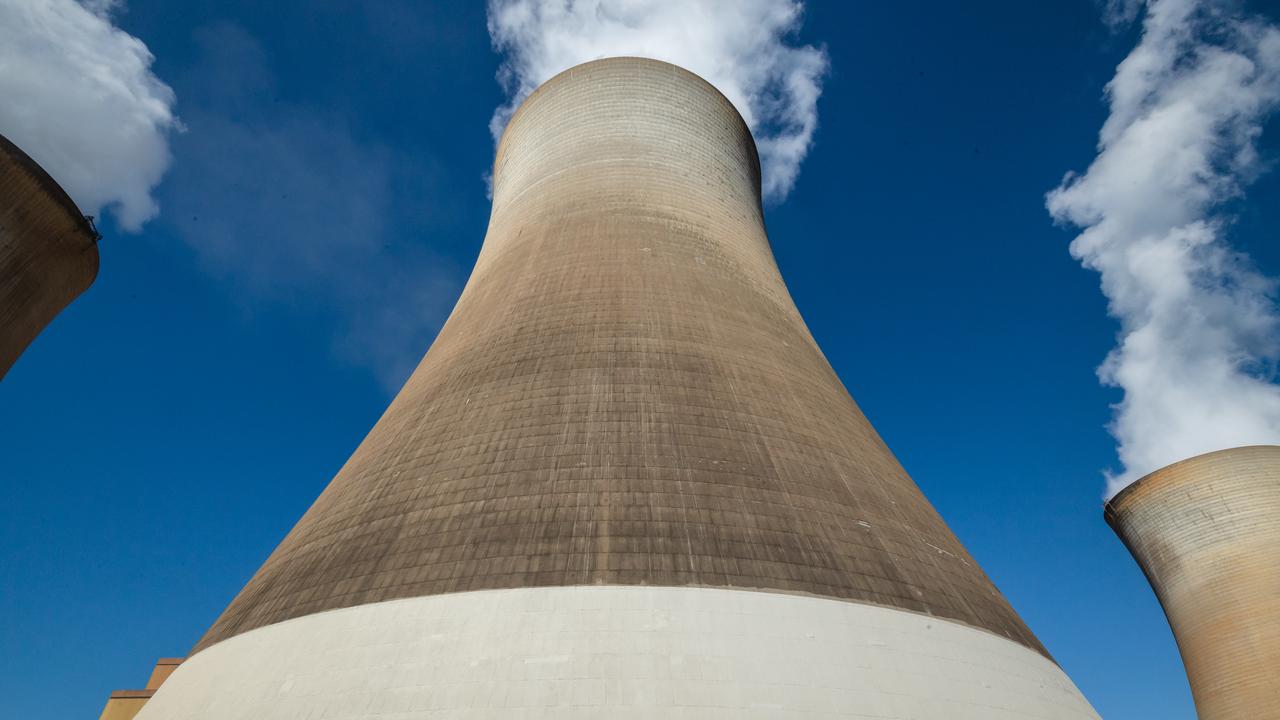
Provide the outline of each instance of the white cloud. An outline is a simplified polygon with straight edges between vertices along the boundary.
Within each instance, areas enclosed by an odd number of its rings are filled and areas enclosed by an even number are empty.
[[[611,56],[641,56],[672,62],[700,75],[724,93],[752,127],[761,156],[764,196],[775,201],[786,196],[793,186],[817,126],[817,102],[828,63],[823,49],[790,45],[787,40],[801,25],[803,2],[789,0],[489,0],[489,31],[495,48],[506,55],[499,77],[510,94],[510,102],[497,110],[491,125],[496,139],[515,108],[532,90],[559,72],[586,61]]]
[[[122,228],[134,232],[159,211],[151,192],[171,163],[167,137],[179,125],[173,113],[174,93],[151,73],[152,55],[141,41],[113,26],[108,14],[118,6],[118,0],[91,0],[81,5],[73,0],[0,0],[0,125],[0,132],[30,155],[70,194],[82,211],[95,216],[108,207]]]
[[[1280,346],[1280,318],[1275,301],[1276,285],[1227,243],[1223,203],[1241,197],[1245,186],[1263,169],[1255,147],[1265,119],[1280,105],[1280,29],[1260,19],[1235,15],[1233,3],[1208,0],[1153,0],[1147,3],[1141,42],[1119,66],[1107,89],[1111,112],[1100,133],[1099,154],[1084,175],[1070,175],[1046,199],[1054,219],[1083,228],[1070,247],[1073,256],[1099,273],[1111,314],[1121,322],[1118,344],[1098,371],[1101,379],[1125,392],[1111,425],[1124,471],[1109,477],[1108,495],[1158,467],[1201,453],[1241,445],[1280,442],[1280,388],[1273,383]]]

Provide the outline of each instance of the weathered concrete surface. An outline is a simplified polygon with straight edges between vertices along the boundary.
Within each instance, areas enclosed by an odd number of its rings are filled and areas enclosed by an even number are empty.
[[[1138,561],[1160,600],[1179,644],[1200,720],[1255,720],[1280,718],[1280,446],[1251,446],[1205,454],[1165,467],[1135,482],[1107,503],[1104,516]]]
[[[0,135],[0,380],[4,377],[20,355],[57,314],[90,286],[97,274],[99,261],[95,233],[65,192],[17,146]]]
[[[493,589],[602,584],[725,587],[779,591],[876,604],[954,620],[1045,651],[939,517],[850,398],[806,328],[775,265],[761,216],[758,157],[749,131],[730,103],[701,79],[677,67],[649,60],[611,59],[581,65],[548,82],[523,104],[506,130],[495,161],[493,210],[483,250],[454,311],[419,367],[345,466],[197,646],[199,650],[255,628],[312,613],[399,598]]]

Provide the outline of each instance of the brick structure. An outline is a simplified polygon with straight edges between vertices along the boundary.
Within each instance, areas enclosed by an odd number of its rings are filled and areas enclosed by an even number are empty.
[[[182,662],[184,658],[159,658],[144,689],[116,690],[111,693],[98,720],[133,720],[159,688]]]

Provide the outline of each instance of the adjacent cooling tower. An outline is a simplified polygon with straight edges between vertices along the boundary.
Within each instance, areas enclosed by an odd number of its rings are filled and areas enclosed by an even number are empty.
[[[588,63],[561,74],[536,91],[511,119],[496,155],[490,228],[470,280],[427,355],[353,456],[138,717],[148,720],[440,717],[941,718],[956,720],[1097,718],[1094,712],[927,502],[850,398],[803,323],[776,268],[763,226],[758,158],[750,132],[730,103],[699,77],[663,62],[617,58]]]
[[[69,197],[48,174],[20,149],[0,135],[0,380],[5,375],[25,349],[56,315],[90,286],[97,274],[99,259],[96,245],[98,234]]]
[[[1253,446],[1208,453],[1162,468],[1124,489],[1105,505],[1105,518],[1140,564],[1161,602],[1178,643],[1201,720],[1256,720],[1280,718],[1280,446]]]

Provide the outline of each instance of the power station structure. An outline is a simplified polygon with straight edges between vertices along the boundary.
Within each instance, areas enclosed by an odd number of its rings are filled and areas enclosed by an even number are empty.
[[[1280,717],[1280,446],[1249,446],[1200,455],[1157,470],[1119,492],[1105,507],[1105,518],[1140,564],[1164,609],[1182,656],[1200,720],[1236,720]]]
[[[154,667],[145,688],[139,689],[112,691],[98,720],[133,720],[162,684],[182,662],[183,658],[159,658]]]
[[[20,355],[53,318],[91,285],[97,274],[99,262],[97,243],[99,236],[90,219],[83,215],[65,191],[29,156],[5,137],[0,136],[0,380],[4,377]]]
[[[647,58],[610,58],[574,67],[544,84],[513,114],[496,153],[491,221],[475,268],[446,324],[400,393],[327,488],[138,715],[141,720],[456,717],[844,717],[1073,720],[1098,716],[927,501],[849,396],[804,324],[775,265],[762,218],[759,161],[751,132],[729,101],[699,76]]]

